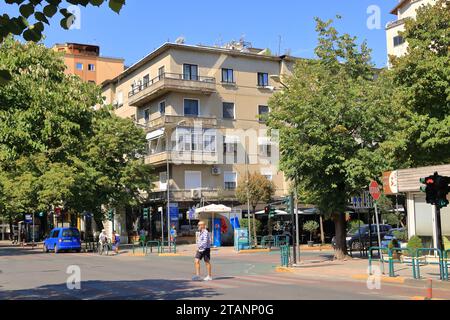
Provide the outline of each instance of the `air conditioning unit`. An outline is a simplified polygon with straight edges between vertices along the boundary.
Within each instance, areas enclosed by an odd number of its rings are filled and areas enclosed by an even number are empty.
[[[221,174],[221,169],[219,167],[215,166],[213,167],[212,168],[212,175],[216,175],[216,176]]]
[[[194,199],[201,199],[201,189],[192,189],[191,192],[191,198]]]

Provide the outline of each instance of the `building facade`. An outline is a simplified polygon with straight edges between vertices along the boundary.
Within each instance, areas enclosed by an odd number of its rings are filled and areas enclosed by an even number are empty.
[[[275,91],[281,88],[273,79],[278,76],[291,74],[295,62],[294,58],[286,56],[281,57],[268,55],[266,50],[254,49],[243,43],[235,43],[226,47],[213,47],[166,43],[113,79],[103,83],[103,94],[106,99],[105,103],[114,105],[118,116],[132,119],[147,132],[148,152],[145,158],[146,163],[153,165],[159,178],[150,197],[152,206],[156,208],[167,204],[167,199],[179,208],[180,220],[188,220],[187,211],[194,206],[201,204],[219,203],[234,207],[240,206],[234,193],[240,180],[250,173],[258,172],[274,182],[276,199],[287,195],[288,184],[278,166],[279,151],[276,134],[269,135],[263,116],[269,112],[268,101]]]
[[[405,30],[405,24],[406,20],[410,18],[415,19],[417,14],[417,9],[421,6],[436,3],[436,0],[400,0],[398,4],[390,13],[397,16],[397,20],[391,22],[387,24],[386,28],[387,44],[387,50],[388,56],[394,56],[399,57],[406,54],[408,45],[406,41],[402,37],[399,33]]]
[[[83,81],[90,82],[100,85],[102,83],[107,80],[112,79],[124,71],[124,59],[105,57],[100,56],[100,48],[97,46],[84,44],[70,43],[66,43],[64,44],[56,44],[53,48],[54,51],[64,54],[64,60],[66,67],[66,73],[79,76]]]

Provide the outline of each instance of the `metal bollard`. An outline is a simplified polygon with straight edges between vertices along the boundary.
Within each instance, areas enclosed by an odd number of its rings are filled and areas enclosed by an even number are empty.
[[[427,293],[426,300],[432,300],[433,298],[433,294],[432,279],[430,279],[432,278],[428,279],[427,284]]]

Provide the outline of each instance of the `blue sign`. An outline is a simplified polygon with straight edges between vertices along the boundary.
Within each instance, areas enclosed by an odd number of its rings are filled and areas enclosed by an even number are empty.
[[[190,209],[188,215],[189,213],[189,220],[193,220],[195,217],[195,208],[192,208]]]
[[[170,212],[169,210],[170,220],[173,221],[178,221],[179,219],[179,212],[178,203],[171,203],[169,207]]]
[[[236,216],[235,216],[231,218],[230,221],[231,224],[234,229],[239,229],[240,227],[239,218]]]
[[[213,229],[214,241],[213,246],[216,247],[220,247],[221,245],[221,219],[214,219],[213,223],[214,223]]]
[[[26,214],[25,217],[25,222],[28,223],[32,223],[32,215],[28,214]]]

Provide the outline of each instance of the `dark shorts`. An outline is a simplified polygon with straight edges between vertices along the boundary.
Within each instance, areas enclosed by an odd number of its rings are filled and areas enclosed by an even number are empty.
[[[206,249],[202,252],[197,251],[195,257],[195,259],[201,260],[204,259],[206,263],[210,261],[210,248],[207,249]]]

